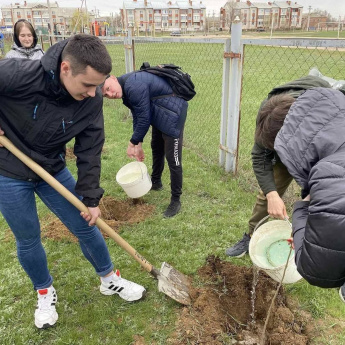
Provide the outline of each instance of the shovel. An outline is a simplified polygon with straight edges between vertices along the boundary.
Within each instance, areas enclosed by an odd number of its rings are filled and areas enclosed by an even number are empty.
[[[175,269],[164,261],[159,271],[142,256],[129,244],[109,226],[101,219],[97,218],[96,225],[105,232],[119,245],[129,254],[147,271],[158,280],[158,289],[165,294],[181,304],[188,305],[192,303],[189,295],[189,280],[185,275]],[[4,146],[46,182],[78,209],[82,212],[88,213],[88,209],[83,203],[52,176],[34,161],[22,152],[6,137],[0,135],[0,144]]]

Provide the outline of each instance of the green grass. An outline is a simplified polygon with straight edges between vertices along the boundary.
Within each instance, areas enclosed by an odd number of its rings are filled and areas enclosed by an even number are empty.
[[[161,192],[151,192],[144,197],[145,201],[156,206],[155,213],[140,224],[123,226],[121,235],[148,260],[158,268],[164,260],[180,271],[193,277],[210,254],[218,255],[225,261],[224,249],[239,239],[245,231],[255,198],[256,184],[250,165],[250,156],[256,112],[261,101],[272,87],[281,83],[306,74],[316,64],[325,75],[343,79],[344,53],[339,51],[295,48],[246,47],[242,97],[240,143],[240,172],[237,178],[226,174],[216,165],[218,157],[222,64],[222,46],[218,44],[161,44],[136,44],[136,57],[137,67],[143,60],[153,63],[172,62],[180,65],[193,76],[198,94],[190,104],[185,134],[184,163],[184,184],[181,214],[171,219],[163,219],[161,215],[169,203],[169,170],[164,171],[163,182],[165,189]],[[59,297],[57,308],[60,316],[57,327],[44,331],[37,331],[32,323],[36,299],[31,283],[17,262],[15,244],[11,238],[5,221],[0,218],[0,254],[2,261],[0,272],[0,324],[1,344],[132,344],[136,335],[143,336],[147,344],[167,344],[167,339],[173,335],[175,321],[180,308],[177,303],[157,291],[157,282],[112,240],[107,240],[111,256],[124,277],[144,285],[148,290],[147,298],[143,302],[128,304],[116,297],[101,296],[98,290],[98,280],[91,267],[83,257],[77,244],[44,239],[44,244],[48,254],[49,265]],[[102,164],[102,185],[108,195],[120,200],[127,197],[115,180],[116,172],[129,161],[126,156],[126,147],[132,131],[132,124],[126,108],[118,101],[105,100],[106,141]],[[340,302],[336,289],[325,290],[311,286],[304,281],[287,287],[287,293],[300,303],[302,309],[310,311],[315,318],[330,318],[329,328],[334,322],[333,318],[342,319],[345,315],[345,306]],[[114,74],[124,73],[124,57],[123,46],[108,46],[113,59]],[[336,335],[326,333],[313,344],[345,344],[345,331],[341,330]],[[151,158],[149,134],[144,141],[146,163],[150,167]],[[40,218],[44,220],[49,213],[39,200],[38,207]],[[240,264],[251,265],[247,257],[236,261]],[[72,161],[69,165],[72,172],[77,173]]]

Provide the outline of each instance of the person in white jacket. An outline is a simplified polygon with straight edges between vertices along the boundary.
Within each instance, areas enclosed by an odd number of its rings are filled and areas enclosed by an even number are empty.
[[[31,23],[24,19],[20,19],[15,23],[13,36],[14,42],[12,46],[10,51],[6,54],[5,58],[24,58],[34,60],[39,60],[44,54],[41,45],[36,43],[38,40],[37,35]]]

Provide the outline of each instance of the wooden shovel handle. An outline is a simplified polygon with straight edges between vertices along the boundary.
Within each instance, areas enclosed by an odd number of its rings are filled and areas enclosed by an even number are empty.
[[[7,137],[0,135],[0,144],[5,147],[19,159],[65,198],[78,209],[82,212],[89,214],[88,208],[74,195],[68,190],[59,182],[51,175],[29,157],[19,150]],[[108,225],[101,219],[99,217],[96,222],[96,225],[105,232],[119,245],[138,262],[146,270],[151,273],[155,268],[143,257],[129,244]]]

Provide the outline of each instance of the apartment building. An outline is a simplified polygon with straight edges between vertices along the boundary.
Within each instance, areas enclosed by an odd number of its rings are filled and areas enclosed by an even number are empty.
[[[20,19],[26,19],[38,30],[42,31],[47,34],[50,22],[49,9],[46,2],[42,3],[35,2],[33,3],[28,3],[25,1],[21,5],[20,2],[9,5],[5,5],[1,7],[2,19],[1,27],[8,32],[12,32],[14,24]],[[73,29],[72,24],[75,13],[79,11],[79,8],[65,7],[59,7],[57,0],[56,2],[50,4],[53,26],[55,31],[64,34],[70,33]],[[94,22],[94,13],[88,13],[88,20],[90,23]],[[86,22],[84,26],[89,26]]]
[[[206,20],[206,6],[200,1],[195,2],[191,0],[187,1],[173,1],[125,0],[121,12],[122,19],[125,29],[132,27],[141,31],[149,31],[153,30],[162,31],[174,31],[178,30],[187,31],[194,31],[205,30]]]
[[[240,0],[235,1],[231,0],[226,3],[221,9],[221,25],[223,30],[229,30],[231,23],[237,15],[242,20],[242,28],[245,30],[256,30],[260,29],[264,30],[273,27],[273,29],[282,29],[301,28],[302,24],[302,16],[303,6],[291,1],[277,1],[264,3],[262,2],[252,2],[248,0],[245,2],[240,2]]]

